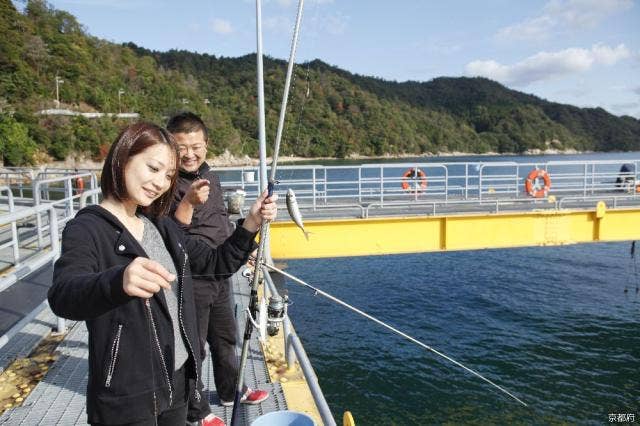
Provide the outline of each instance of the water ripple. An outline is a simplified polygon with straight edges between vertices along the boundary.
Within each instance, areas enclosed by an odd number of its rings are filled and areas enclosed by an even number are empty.
[[[289,310],[337,419],[345,409],[352,411],[358,424],[410,425],[439,424],[608,424],[608,413],[633,413],[640,419],[640,299],[632,292],[622,292],[636,280],[628,255],[628,243],[571,246],[354,258],[289,261],[289,272],[407,333],[480,372],[511,391],[531,405],[525,409],[471,374],[344,308],[289,282],[288,287],[293,304]]]

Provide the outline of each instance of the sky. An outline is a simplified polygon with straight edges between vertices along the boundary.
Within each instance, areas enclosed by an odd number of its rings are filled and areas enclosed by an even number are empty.
[[[296,63],[318,59],[354,73],[398,81],[427,81],[440,76],[483,76],[499,82],[510,88],[552,101],[584,107],[601,107],[614,114],[640,117],[640,0],[446,0],[305,0]],[[74,14],[92,35],[119,43],[131,41],[146,48],[163,51],[174,48],[229,57],[237,57],[256,51],[256,1],[250,0],[49,0],[50,5]],[[263,54],[288,60],[298,0],[262,0]]]

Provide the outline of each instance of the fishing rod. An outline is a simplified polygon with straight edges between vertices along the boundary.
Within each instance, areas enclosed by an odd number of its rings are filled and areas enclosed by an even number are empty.
[[[313,290],[315,294],[319,294],[369,319],[416,344],[430,351],[460,367],[495,387],[527,408],[527,404],[513,394],[494,382],[452,358],[440,352],[432,347],[397,329],[353,306],[331,295],[272,265],[264,263],[262,266],[285,276],[293,281]]]
[[[236,380],[236,390],[231,421],[231,426],[237,426],[239,422],[239,407],[243,395],[244,379],[244,373],[249,351],[249,345],[253,328],[253,320],[256,316],[258,309],[258,296],[259,276],[257,268],[263,261],[265,248],[269,230],[269,223],[263,221],[260,228],[260,236],[258,250],[256,256],[256,264],[251,286],[249,306],[249,314],[250,318],[246,321],[240,362]],[[266,148],[263,75],[262,52],[262,38],[261,5],[260,0],[256,0],[257,63],[259,117],[260,161],[261,191],[264,192],[266,180]],[[269,198],[273,193],[274,189],[280,143],[290,84],[303,8],[304,0],[299,0],[296,21],[294,29],[282,103],[269,180],[266,187]]]

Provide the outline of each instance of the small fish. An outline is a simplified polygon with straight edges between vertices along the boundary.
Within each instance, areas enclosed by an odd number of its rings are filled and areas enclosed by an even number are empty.
[[[286,204],[288,212],[291,218],[294,222],[303,232],[305,237],[308,242],[309,236],[308,238],[309,232],[305,231],[303,222],[301,214],[299,210],[295,195],[292,189],[288,188],[286,196]]]

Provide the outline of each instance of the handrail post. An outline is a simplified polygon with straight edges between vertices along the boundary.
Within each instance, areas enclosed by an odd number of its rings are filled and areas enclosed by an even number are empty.
[[[98,188],[97,176],[96,175],[94,172],[92,172],[91,177],[91,189],[93,190]],[[97,204],[98,202],[98,195],[96,192],[92,197],[92,202],[93,204]]]
[[[32,189],[34,200],[34,207],[39,206],[41,201],[40,187],[40,183],[37,179],[32,181]],[[36,212],[36,221],[37,231],[36,229],[38,240],[38,248],[41,248],[43,245],[42,226],[42,222],[41,217],[39,212]]]
[[[482,201],[482,177],[485,165],[481,165],[479,169],[478,178],[478,200],[481,201]]]
[[[67,217],[72,217],[74,213],[73,202],[74,202],[73,197],[73,190],[72,179],[74,178],[68,178],[70,179],[65,179],[64,184],[65,192],[65,196],[67,199],[66,206],[67,204]]]
[[[17,225],[16,221],[12,221],[11,225],[12,241],[12,246],[14,261],[14,266],[18,266],[20,262],[19,239],[19,237],[17,229]],[[9,198],[9,211],[12,212],[15,210],[13,199],[13,195],[10,188],[8,188]]]
[[[316,195],[317,197],[316,188],[316,168],[314,165],[312,168],[312,193],[313,207],[313,211],[316,211],[317,204],[316,203]]]
[[[381,165],[380,168],[380,199],[381,207],[385,206],[384,205],[384,198],[383,194],[384,190],[384,166]]]
[[[469,163],[465,163],[465,188],[464,192],[465,194],[464,199],[467,200],[468,198],[468,189],[469,183],[468,185],[469,179]]]
[[[19,259],[20,255],[19,250],[19,244],[17,226],[16,221],[12,221],[10,227],[11,225],[11,232],[12,240],[11,244],[14,261],[13,263],[16,267],[19,263]],[[7,185],[7,186],[0,187],[0,191],[5,191],[7,192],[9,212],[10,213],[14,212],[15,208],[11,186]]]
[[[326,206],[327,202],[328,193],[327,182],[327,168],[325,167],[323,168],[324,174],[324,180],[323,178],[324,186],[324,203]]]
[[[359,166],[358,169],[358,200],[361,204],[362,200],[362,166]]]
[[[54,256],[52,260],[54,264],[60,255],[60,247],[58,226],[57,215],[53,204],[49,209],[49,227],[51,246],[51,250]],[[57,333],[62,334],[66,332],[66,323],[65,319],[61,317],[57,317]]]
[[[284,304],[283,324],[283,328],[284,348],[285,358],[288,368],[292,368],[296,361],[295,352],[291,340],[291,333],[292,335],[291,324],[288,318],[288,303],[286,300]]]
[[[449,184],[448,186],[449,180],[448,166],[444,165],[445,173],[445,201],[448,201],[448,190]]]

